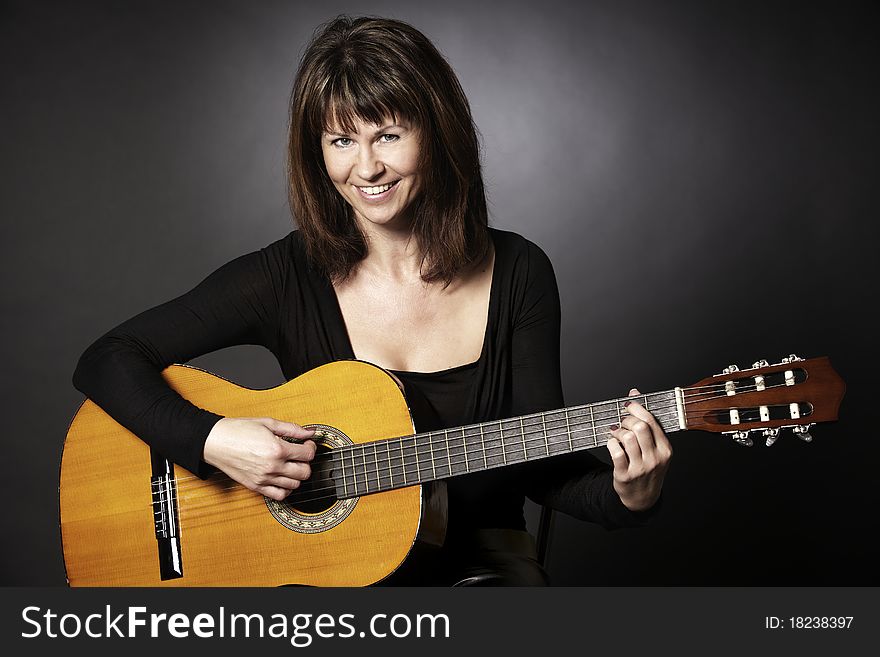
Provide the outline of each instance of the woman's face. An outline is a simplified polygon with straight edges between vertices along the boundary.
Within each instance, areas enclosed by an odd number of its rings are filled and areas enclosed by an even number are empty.
[[[409,225],[405,212],[420,191],[419,155],[420,151],[420,136],[418,130],[401,119],[386,118],[381,124],[366,123],[357,118],[354,133],[347,133],[335,126],[322,134],[322,151],[327,172],[335,187],[352,208],[364,228],[369,228],[366,223],[393,228],[400,228]]]

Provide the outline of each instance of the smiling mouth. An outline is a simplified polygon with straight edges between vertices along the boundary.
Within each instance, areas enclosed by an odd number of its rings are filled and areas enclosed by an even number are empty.
[[[386,192],[401,181],[397,180],[383,185],[361,187],[363,186],[356,186],[359,191],[368,196],[378,196]]]

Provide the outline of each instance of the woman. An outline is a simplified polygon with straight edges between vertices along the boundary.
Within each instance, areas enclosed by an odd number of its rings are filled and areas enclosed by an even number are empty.
[[[317,32],[302,59],[292,94],[289,151],[290,201],[299,229],[267,247],[226,264],[187,294],[127,321],[95,342],[83,355],[74,375],[75,386],[168,458],[204,477],[217,468],[251,490],[280,501],[309,477],[315,447],[308,429],[269,418],[225,418],[194,406],[169,389],[159,373],[166,365],[234,344],[261,344],[274,352],[287,379],[332,360],[359,358],[391,370],[402,381],[419,432],[563,407],[559,368],[559,299],[551,264],[538,247],[516,234],[489,229],[476,134],[467,100],[451,67],[424,35],[405,23],[388,19],[339,17]],[[635,402],[609,442],[613,470],[586,453],[448,479],[449,521],[445,545],[429,567],[404,566],[388,583],[450,584],[455,583],[546,584],[523,519],[524,495],[578,517],[613,526],[640,524],[657,502],[671,450],[656,420]]]

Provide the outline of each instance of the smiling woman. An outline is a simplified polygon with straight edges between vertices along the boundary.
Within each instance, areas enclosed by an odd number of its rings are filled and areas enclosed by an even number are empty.
[[[335,449],[320,418],[309,418],[302,397],[283,417],[223,417],[216,408],[200,408],[171,388],[161,373],[168,366],[223,347],[241,344],[263,345],[275,355],[287,380],[334,361],[360,358],[392,372],[403,388],[417,431],[434,431],[563,407],[559,362],[560,306],[554,271],[542,249],[519,235],[489,228],[477,137],[468,102],[452,69],[428,39],[411,25],[389,19],[339,17],[317,31],[300,64],[291,100],[289,151],[290,201],[298,229],[263,249],[227,263],[186,294],[123,323],[90,346],[80,359],[73,383],[114,418],[152,446],[155,452],[206,479],[219,471],[229,480],[288,509],[288,495],[322,471],[315,452]],[[405,564],[386,582],[424,584],[545,584],[547,580],[522,516],[525,496],[575,516],[610,526],[640,525],[655,507],[672,450],[659,423],[635,400],[619,411],[608,441],[613,468],[585,452],[492,469],[483,443],[480,472],[446,452],[449,476],[435,490],[436,509],[449,510],[444,544],[424,561]],[[186,527],[181,527],[180,549],[186,554]],[[308,523],[318,515],[294,509]],[[484,437],[462,434],[463,443]]]
[[[451,282],[460,270],[483,260],[489,248],[487,211],[479,157],[479,146],[468,100],[452,68],[436,48],[420,31],[401,21],[363,18],[334,20],[320,31],[303,57],[292,93],[289,142],[290,201],[311,258],[321,265],[334,281],[346,277],[354,264],[366,257],[365,225],[341,219],[366,206],[369,196],[350,188],[371,186],[409,177],[406,187],[396,191],[387,212],[394,214],[406,209],[410,217],[409,229],[421,247],[423,280]],[[358,155],[358,162],[328,156],[328,139],[343,152]],[[369,216],[382,216],[387,210],[383,207]],[[396,125],[387,135],[378,128]],[[322,162],[315,157],[316,150],[325,154]],[[387,155],[395,161],[382,162]]]
[[[349,203],[362,231],[368,233],[374,223],[386,229],[408,230],[414,221],[404,214],[414,211],[413,203],[420,193],[420,135],[417,129],[396,123],[390,117],[381,125],[369,124],[361,120],[355,120],[354,130],[350,133],[341,128],[333,128],[324,132],[322,140],[323,155],[327,174],[342,197]]]

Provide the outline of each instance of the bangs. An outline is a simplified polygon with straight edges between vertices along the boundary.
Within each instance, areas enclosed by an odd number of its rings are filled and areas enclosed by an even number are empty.
[[[310,112],[310,122],[318,135],[324,132],[342,132],[349,134],[356,132],[357,120],[381,126],[389,117],[394,122],[406,121],[417,127],[424,125],[422,112],[416,97],[400,82],[400,78],[388,73],[379,77],[371,73],[363,75],[355,69],[342,72],[330,80]]]

